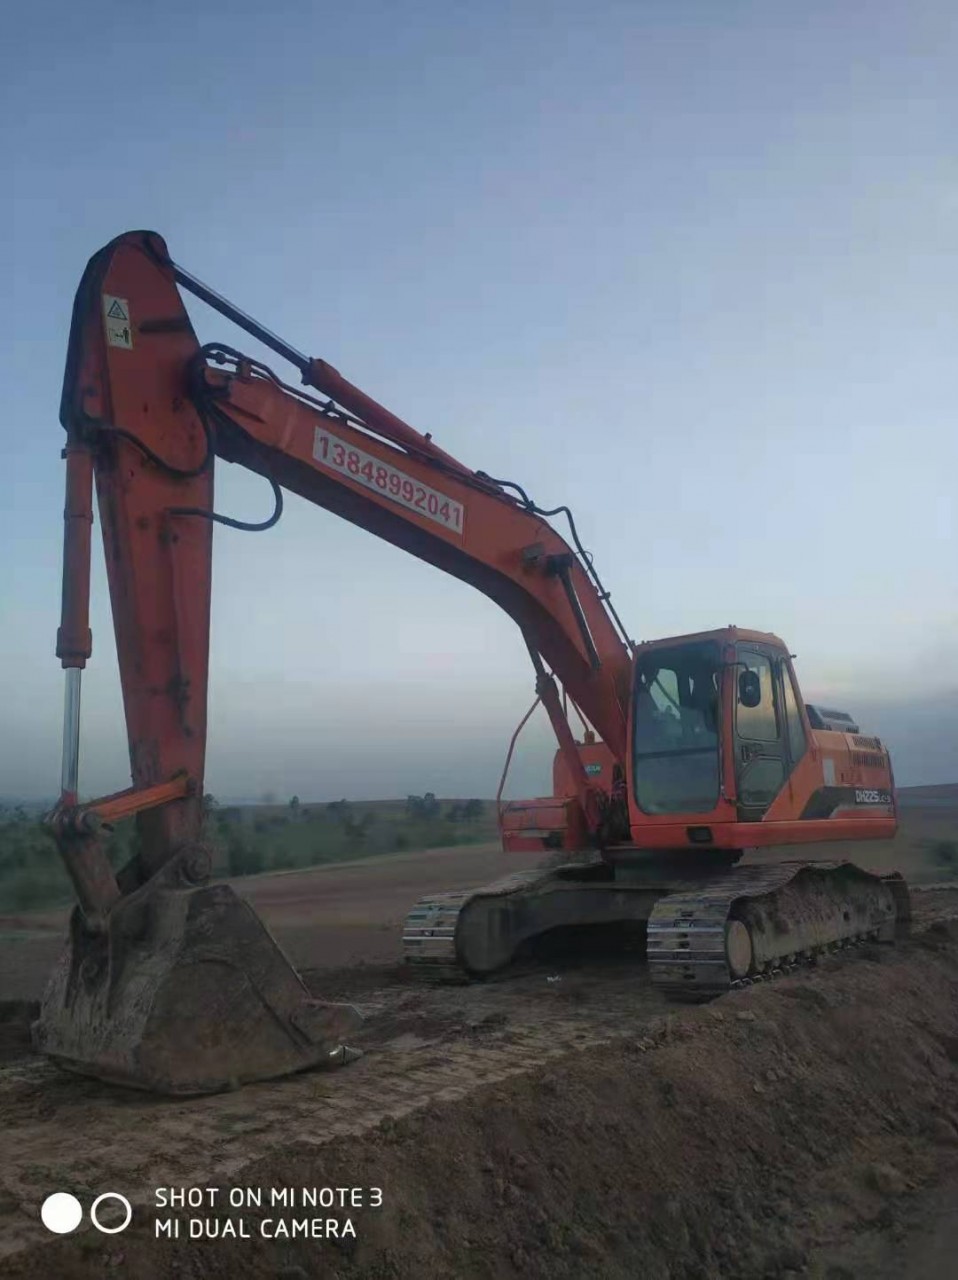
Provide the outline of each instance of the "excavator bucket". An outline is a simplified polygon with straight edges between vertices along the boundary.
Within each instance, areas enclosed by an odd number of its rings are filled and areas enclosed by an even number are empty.
[[[174,1095],[204,1094],[312,1068],[337,1066],[359,1055],[344,1043],[361,1025],[361,1016],[351,1005],[313,1001],[303,982],[255,911],[226,883],[197,888],[146,887],[115,904],[102,933],[89,932],[79,908],[71,915],[69,943],[50,981],[33,1031],[35,1047],[66,1069],[116,1083]]]

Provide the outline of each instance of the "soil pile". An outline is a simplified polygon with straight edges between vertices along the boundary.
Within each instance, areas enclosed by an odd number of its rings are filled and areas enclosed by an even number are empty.
[[[249,1239],[154,1239],[153,1213],[138,1209],[133,1228],[113,1239],[94,1232],[21,1250],[0,1264],[0,1274],[12,1277],[134,1275],[151,1280],[233,1277],[544,1277],[751,1277],[840,1274],[820,1269],[820,1258],[849,1232],[866,1228],[893,1233],[908,1198],[958,1161],[958,924],[946,918],[897,948],[870,948],[790,978],[727,996],[710,1006],[651,1015],[623,1034],[573,1039],[517,1061],[475,1042],[453,1087],[433,1096],[406,1071],[404,1101],[371,1127],[352,1125],[317,1136],[305,1127],[217,1184],[272,1190],[278,1188],[364,1187],[367,1207],[354,1210],[192,1210],[213,1223],[243,1217]],[[263,1239],[262,1222],[280,1217],[352,1222],[355,1238]],[[368,1074],[354,1078],[388,1093],[388,1080],[370,1052]],[[407,1046],[426,1070],[431,1049]],[[370,1208],[368,1188],[382,1188],[383,1206]]]

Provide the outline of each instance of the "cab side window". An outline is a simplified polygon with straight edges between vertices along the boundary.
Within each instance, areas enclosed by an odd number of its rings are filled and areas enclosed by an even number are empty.
[[[783,662],[781,666],[782,681],[784,690],[784,706],[789,752],[792,764],[797,764],[805,753],[807,744],[792,677],[787,665]]]
[[[757,741],[776,741],[780,735],[775,704],[772,666],[768,658],[761,654],[749,652],[743,655],[744,666],[758,675],[761,695],[758,705],[751,707],[744,705],[739,697],[737,701],[737,730],[740,737]]]

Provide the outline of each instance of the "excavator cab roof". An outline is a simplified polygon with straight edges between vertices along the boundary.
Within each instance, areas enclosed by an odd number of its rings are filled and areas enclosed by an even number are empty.
[[[721,644],[734,644],[740,642],[757,643],[781,650],[786,651],[787,647],[782,639],[774,634],[730,625],[723,628],[640,642],[637,648],[637,654],[647,649],[672,647],[682,644],[713,640]]]

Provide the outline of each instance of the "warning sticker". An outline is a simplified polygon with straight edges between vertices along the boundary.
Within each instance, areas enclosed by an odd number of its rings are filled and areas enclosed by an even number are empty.
[[[132,349],[133,345],[129,306],[126,299],[104,294],[103,299],[104,320],[107,344],[111,346]]]

